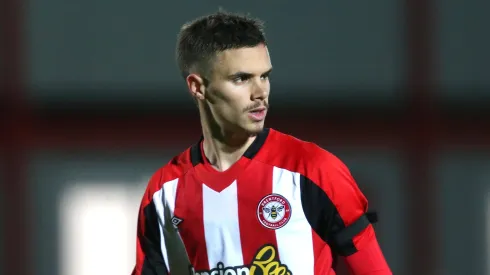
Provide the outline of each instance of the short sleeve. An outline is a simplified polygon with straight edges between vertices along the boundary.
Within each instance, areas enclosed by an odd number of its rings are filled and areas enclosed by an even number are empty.
[[[144,275],[148,274],[157,275],[169,275],[167,268],[162,252],[163,249],[167,249],[163,245],[161,239],[162,232],[160,227],[161,221],[156,209],[155,202],[153,196],[160,186],[161,178],[161,171],[159,171],[153,175],[147,187],[140,204],[140,208],[138,216],[136,248],[136,263],[132,272],[132,275]]]
[[[367,215],[368,207],[368,201],[358,186],[346,165],[340,159],[328,152],[323,150],[301,181],[303,207],[307,218],[315,232],[325,241],[326,241],[335,253],[344,256],[348,256],[354,254],[375,237],[374,231],[371,225],[373,215]]]

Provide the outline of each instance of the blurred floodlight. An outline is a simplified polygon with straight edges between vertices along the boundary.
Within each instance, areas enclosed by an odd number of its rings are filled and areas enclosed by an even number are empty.
[[[135,262],[136,226],[138,208],[142,193],[141,185],[87,182],[75,184],[64,192],[60,201],[60,251],[61,275],[85,275],[130,274]]]

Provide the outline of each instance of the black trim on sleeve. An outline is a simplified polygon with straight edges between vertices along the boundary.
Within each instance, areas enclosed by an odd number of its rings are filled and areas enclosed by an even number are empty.
[[[347,243],[351,242],[354,237],[361,232],[367,227],[369,226],[370,222],[367,216],[363,215],[360,217],[354,222],[350,225],[339,232],[333,237],[333,242],[339,247],[343,246],[343,244],[347,244]]]
[[[346,256],[354,254],[357,250],[353,242],[352,238],[369,224],[368,218],[364,215],[356,222],[352,226],[346,227],[344,222],[334,204],[325,192],[315,183],[306,177],[301,176],[300,180],[301,196],[302,205],[306,218],[315,232],[331,247],[334,260],[336,254]]]
[[[142,248],[145,254],[145,257],[142,269],[141,275],[168,275],[168,273],[163,257],[161,250],[161,242],[160,231],[157,212],[153,201],[144,208],[145,222],[145,226],[144,235],[141,240]]]
[[[366,216],[370,223],[373,224],[378,222],[378,215],[376,211],[368,211],[366,214]]]

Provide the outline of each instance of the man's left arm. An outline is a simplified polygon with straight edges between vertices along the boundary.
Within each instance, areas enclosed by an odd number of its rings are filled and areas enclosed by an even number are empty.
[[[374,215],[367,212],[368,208],[367,200],[358,187],[349,170],[344,163],[334,156],[329,154],[327,160],[322,167],[320,184],[322,188],[326,193],[334,207],[334,217],[331,217],[328,228],[329,244],[335,253],[343,257],[352,275],[391,275],[392,273],[387,263],[379,245],[372,223],[378,218]]]
[[[351,273],[357,275],[391,275],[392,273],[385,259],[378,242],[377,241],[374,235],[373,239],[366,244],[359,250],[353,254],[345,257],[345,261]]]

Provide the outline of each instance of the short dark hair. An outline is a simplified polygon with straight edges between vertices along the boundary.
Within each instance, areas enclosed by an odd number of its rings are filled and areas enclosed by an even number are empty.
[[[192,69],[196,69],[204,73],[203,70],[209,70],[210,61],[220,52],[230,49],[234,49],[246,47],[253,47],[262,44],[266,44],[263,21],[244,15],[224,11],[221,10],[216,13],[201,17],[182,26],[178,36],[176,51],[176,57],[179,68],[183,77],[186,78]]]

